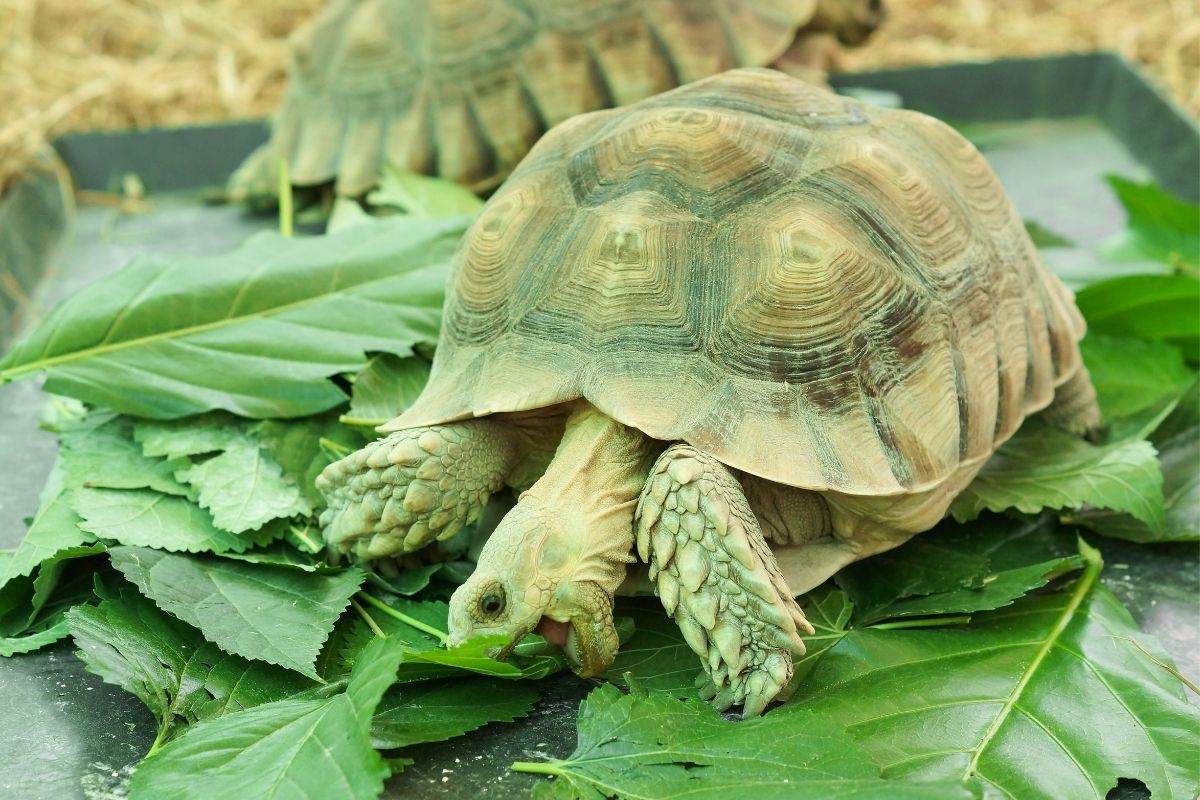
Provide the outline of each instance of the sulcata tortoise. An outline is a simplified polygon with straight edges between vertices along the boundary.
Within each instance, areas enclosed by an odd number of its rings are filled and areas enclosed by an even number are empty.
[[[808,625],[794,598],[852,562],[890,548],[933,526],[998,446],[1032,413],[1081,435],[1101,424],[1094,392],[1076,346],[1085,329],[1069,290],[1042,265],[1016,211],[981,155],[950,127],[916,112],[876,109],[771,70],[727,71],[622,109],[581,115],[550,131],[486,205],[456,255],[431,379],[416,404],[380,430],[389,435],[327,468],[318,484],[329,500],[324,532],[329,547],[368,560],[408,552],[459,531],[506,483],[521,494],[484,546],[476,571],[450,600],[450,640],[499,633],[517,640],[534,629],[559,642],[584,676],[604,671],[618,650],[611,599],[635,558],[647,563],[656,592],[703,663],[706,696],[756,715],[787,686]]]
[[[822,55],[820,45],[834,36],[847,43],[861,43],[884,17],[880,0],[437,0],[335,0],[322,15],[295,35],[289,90],[275,120],[272,141],[234,177],[232,194],[252,194],[257,181],[269,192],[273,184],[266,174],[280,156],[287,160],[292,183],[303,186],[336,180],[339,194],[359,195],[375,183],[383,160],[409,171],[441,175],[482,191],[496,186],[547,129],[576,114],[631,102],[735,66],[763,66],[777,61],[798,69]]]

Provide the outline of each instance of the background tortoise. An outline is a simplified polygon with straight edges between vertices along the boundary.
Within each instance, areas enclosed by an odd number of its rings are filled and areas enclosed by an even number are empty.
[[[658,594],[703,662],[719,707],[744,702],[744,714],[757,714],[788,682],[808,624],[793,599],[848,563],[897,545],[940,520],[952,499],[1029,414],[1043,410],[1051,423],[1081,433],[1100,425],[1095,395],[1076,346],[1085,329],[1070,292],[1041,264],[1019,217],[983,157],[950,127],[918,113],[876,109],[773,71],[737,69],[622,109],[593,113],[565,122],[540,142],[474,222],[456,258],[432,375],[417,404],[380,430],[391,434],[326,469],[319,484],[329,499],[325,535],[331,547],[368,559],[406,552],[453,533],[476,517],[489,495],[507,484],[524,491],[484,546],[476,572],[451,599],[451,640],[499,632],[516,640],[534,628],[562,641],[584,675],[603,671],[617,651],[611,599],[635,553],[648,565]]]
[[[799,67],[826,54],[820,45],[834,35],[847,44],[862,42],[883,18],[881,0],[440,0],[335,0],[322,15],[295,34],[289,89],[274,124],[272,142],[234,176],[233,194],[248,194],[261,182],[270,193],[275,159],[285,157],[292,183],[303,186],[336,180],[339,193],[357,196],[374,185],[384,160],[409,171],[441,175],[481,191],[496,186],[548,128],[578,113],[634,102],[684,83],[737,66],[762,66],[777,62]]]

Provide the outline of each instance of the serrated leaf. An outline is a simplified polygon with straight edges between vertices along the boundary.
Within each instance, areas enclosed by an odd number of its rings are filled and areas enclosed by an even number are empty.
[[[973,481],[951,504],[950,514],[961,523],[976,518],[983,510],[1000,511],[1012,508],[1025,513],[1036,513],[1044,509],[1076,509],[1085,505],[1127,512],[1159,532],[1163,525],[1162,477],[1153,446],[1149,442],[1129,440],[1097,446],[1032,420],[1028,422],[989,459]]]
[[[1197,310],[1200,306],[1200,279],[1181,275],[1132,275],[1098,282],[1085,287],[1076,293],[1076,304],[1085,317],[1092,332],[1109,335],[1135,337],[1147,340],[1163,340],[1180,349],[1185,357],[1194,364],[1200,356],[1200,330],[1196,324]]]
[[[79,427],[65,431],[60,441],[60,459],[70,488],[87,487],[117,489],[151,489],[157,492],[182,496],[187,495],[187,488],[175,480],[173,464],[158,458],[148,457],[133,439],[133,423],[128,419],[117,417],[97,426]]]
[[[1141,184],[1113,175],[1105,177],[1128,214],[1126,230],[1105,244],[1103,251],[1109,259],[1125,261],[1153,260],[1193,274],[1200,273],[1200,207],[1177,199],[1152,183]]]
[[[396,644],[380,639],[366,648],[356,663],[345,692],[329,698],[279,701],[262,705],[195,726],[137,767],[130,784],[130,800],[203,800],[248,797],[279,800],[283,798],[373,800],[379,795],[390,770],[370,744],[369,729],[374,711],[391,681],[402,652]]]
[[[1118,337],[1090,334],[1081,343],[1081,352],[1096,390],[1103,418],[1109,421],[1132,414],[1179,393],[1190,384],[1194,376],[1185,364],[1179,350],[1161,341],[1149,341],[1128,337]]]
[[[389,164],[384,166],[378,188],[368,195],[367,200],[372,205],[397,208],[412,216],[427,218],[441,218],[476,214],[484,202],[472,192],[451,181],[401,170]]]
[[[1175,408],[1150,436],[1158,451],[1159,464],[1163,475],[1164,521],[1162,529],[1157,532],[1144,522],[1126,513],[1096,509],[1085,509],[1068,516],[1066,520],[1084,526],[1104,535],[1139,542],[1176,541],[1192,541],[1200,539],[1200,452],[1200,406],[1197,399],[1198,383],[1193,383],[1189,390],[1183,394]]]
[[[139,547],[151,547],[174,552],[205,552],[242,551],[256,543],[256,538],[240,536],[215,526],[210,514],[186,498],[146,490],[78,489],[71,496],[72,507],[79,516],[79,527],[101,539]],[[265,536],[273,531],[259,532]]]
[[[176,420],[139,420],[134,423],[133,437],[141,446],[145,455],[174,459],[217,452],[225,449],[243,436],[244,422],[229,414],[221,413],[210,413]]]
[[[1045,586],[1051,579],[1082,567],[1082,563],[1063,538],[1050,529],[1050,519],[1025,521],[988,514],[967,527],[946,521],[895,549],[851,565],[838,572],[834,579],[858,609],[854,619],[858,626],[892,618],[971,613],[999,608],[1034,590]]]
[[[316,478],[327,465],[336,459],[322,446],[322,441],[332,441],[352,451],[365,443],[357,432],[339,423],[337,414],[326,414],[292,420],[264,420],[252,430],[259,443],[280,467],[287,478],[298,486],[314,510],[324,508],[324,499],[315,486]]]
[[[288,670],[226,653],[205,640],[201,632],[161,611],[150,601],[132,592],[118,599],[102,601],[98,606],[78,606],[67,613],[70,631],[88,670],[136,695],[156,717],[159,723],[158,744],[166,742],[188,724],[286,697],[311,686],[310,682]]]
[[[198,490],[199,504],[211,513],[215,524],[222,529],[236,533],[257,530],[271,520],[309,514],[312,509],[297,484],[286,479],[281,469],[252,439],[242,438],[230,443],[220,454],[182,471],[179,476]]]
[[[647,691],[665,693],[680,697],[697,697],[696,677],[700,674],[701,663],[684,639],[678,625],[665,612],[657,599],[643,598],[628,600],[621,598],[618,603],[616,614],[631,616],[635,630],[629,641],[623,643],[614,662],[603,678],[627,687],[627,675]]]
[[[441,741],[462,735],[493,722],[510,722],[528,714],[540,694],[536,688],[527,684],[482,678],[433,681],[394,687],[385,695],[376,712],[371,729],[373,745],[380,749],[393,749],[418,744]]]
[[[55,464],[40,497],[38,509],[25,536],[11,556],[0,563],[0,588],[16,578],[29,575],[42,563],[54,557],[58,552],[95,541],[94,537],[77,526],[79,519],[70,506],[66,491],[65,472],[59,459]]]
[[[16,636],[6,636],[0,637],[0,657],[8,657],[32,652],[66,638],[69,634],[69,629],[65,616],[65,612],[60,611],[38,630],[21,634]]]
[[[514,769],[555,775],[555,784],[538,784],[533,795],[538,798],[598,798],[613,797],[717,799],[751,791],[756,799],[779,798],[968,798],[973,795],[958,781],[907,784],[880,780],[878,768],[841,728],[818,714],[799,710],[786,717],[775,713],[738,723],[722,719],[708,704],[697,700],[680,700],[663,694],[625,695],[612,685],[604,685],[592,691],[580,707],[577,750],[567,759],[540,764],[514,764]]]
[[[384,354],[373,357],[367,367],[354,377],[350,410],[342,418],[344,423],[359,426],[378,427],[399,414],[415,402],[427,382],[431,369],[430,362],[417,354],[402,358]]]
[[[323,643],[364,577],[356,568],[337,573],[308,573],[288,568],[245,563],[212,557],[187,557],[144,548],[116,547],[108,552],[114,566],[162,609],[199,629],[207,639],[229,653],[280,665],[317,679],[313,665]]]
[[[975,615],[971,625],[930,629],[823,631],[810,638],[803,678],[789,703],[769,713],[786,719],[793,713],[820,712],[844,727],[883,769],[884,776],[898,780],[969,780],[987,797],[1044,797],[1103,798],[1121,776],[1144,781],[1155,798],[1191,798],[1197,789],[1200,767],[1193,754],[1200,729],[1200,712],[1186,701],[1180,682],[1137,648],[1168,664],[1171,660],[1154,640],[1138,631],[1128,613],[1098,581],[1099,556],[1084,544],[1083,556],[1089,562],[1082,577],[1062,592],[1025,597],[1006,609]]]
[[[267,233],[255,235],[234,253],[216,257],[138,257],[126,268],[72,295],[0,361],[0,382],[47,371],[46,390],[142,417],[164,419],[220,409],[255,418],[299,416],[323,411],[343,402],[344,394],[325,377],[363,368],[368,350],[406,356],[416,342],[436,340],[449,260],[467,223],[462,218],[441,221],[398,218],[328,236],[293,239]]]

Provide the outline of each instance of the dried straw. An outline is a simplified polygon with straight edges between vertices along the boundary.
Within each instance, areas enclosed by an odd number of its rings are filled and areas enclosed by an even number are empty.
[[[276,106],[282,93],[288,59],[287,34],[318,11],[325,0],[0,0],[0,188],[50,136],[69,130],[91,130],[179,124],[265,116]],[[1095,49],[1115,49],[1143,64],[1191,114],[1200,116],[1200,0],[890,0],[891,18],[866,47],[845,54],[842,67],[853,69]]]

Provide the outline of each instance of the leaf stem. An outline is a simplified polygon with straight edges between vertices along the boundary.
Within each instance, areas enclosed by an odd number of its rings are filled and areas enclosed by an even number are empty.
[[[563,772],[556,763],[546,762],[525,762],[519,761],[513,763],[510,767],[510,771],[555,776],[564,776]]]
[[[959,615],[939,617],[903,620],[868,625],[865,629],[888,630],[933,627],[939,627],[945,625],[957,625],[968,624],[972,619],[970,615]]]
[[[357,601],[354,597],[351,597],[350,604],[365,622],[372,631],[378,636],[382,638],[387,638],[387,634],[383,631],[369,614]]]
[[[448,638],[448,634],[393,608],[385,603],[364,592],[359,592],[354,596],[361,599],[386,614],[410,626],[436,637],[443,645]]]
[[[164,744],[169,735],[172,726],[170,722],[166,722],[159,727],[155,738],[145,757],[148,758],[158,752]]]
[[[279,158],[278,181],[279,205],[279,222],[280,234],[285,237],[292,237],[294,233],[293,210],[293,195],[289,177],[287,163],[283,157]]]
[[[963,773],[963,780],[968,779],[975,775],[980,758],[997,735],[1029,683],[1054,645],[1070,623],[1075,613],[1095,584],[1103,564],[1099,551],[1087,544],[1083,539],[1079,537],[1078,545],[1084,564],[1084,570],[1053,628],[1048,632],[1039,649],[1005,702],[992,724],[974,749],[974,754]]]

